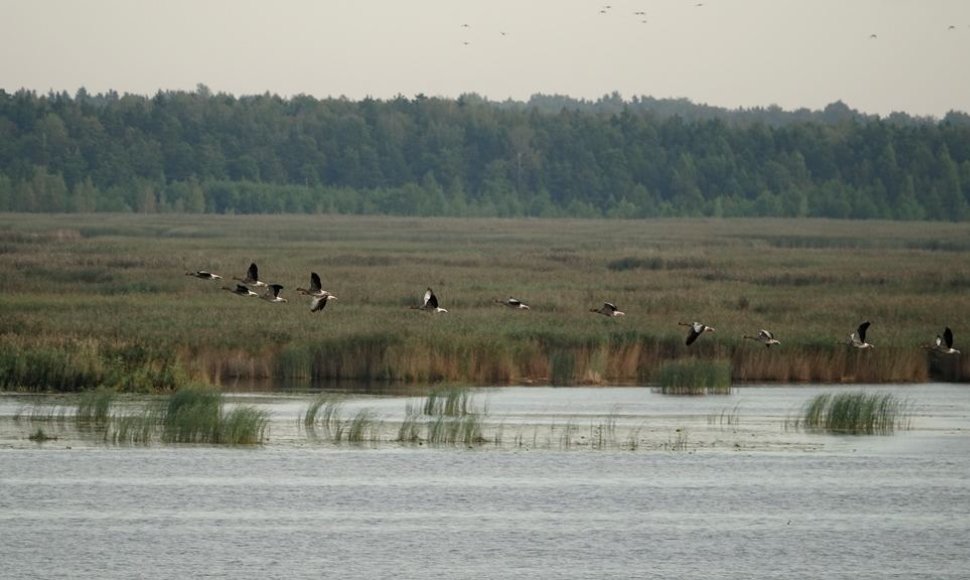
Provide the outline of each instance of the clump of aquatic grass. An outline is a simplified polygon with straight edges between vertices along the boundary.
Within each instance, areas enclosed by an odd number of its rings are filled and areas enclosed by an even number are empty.
[[[907,412],[907,404],[890,393],[868,393],[860,391],[831,394],[825,393],[816,396],[805,405],[800,422],[796,422],[796,426],[832,433],[857,434],[888,434],[908,425]]]
[[[161,419],[163,430],[162,439],[167,442],[189,443],[204,442],[217,442],[219,437],[219,427],[221,396],[218,391],[199,387],[192,387],[179,390],[172,394],[163,408]]]
[[[219,442],[234,445],[252,445],[262,442],[269,422],[268,414],[265,410],[257,409],[251,406],[245,405],[233,408],[220,420]]]
[[[354,443],[359,443],[369,441],[376,441],[379,439],[380,427],[379,422],[375,422],[374,413],[371,409],[364,408],[358,411],[349,422],[346,429],[346,441]]]
[[[427,423],[427,433],[426,440],[429,444],[474,445],[487,442],[483,435],[482,418],[474,413],[458,417],[452,417],[441,415],[436,416]]]
[[[685,395],[730,394],[731,390],[731,361],[718,360],[688,359],[680,361],[674,361],[663,364],[657,374],[657,381],[659,385],[659,391],[664,394]]]
[[[332,395],[325,394],[320,396],[313,401],[305,413],[303,419],[304,426],[309,434],[316,437],[316,431],[317,427],[321,427],[326,437],[332,437],[339,425],[340,421],[340,416],[341,402],[339,398]]]
[[[106,387],[99,387],[92,390],[85,391],[80,395],[77,410],[75,416],[76,421],[79,426],[105,427],[111,418],[111,407],[116,397],[116,391]]]
[[[162,430],[162,440],[166,442],[189,443],[246,444],[258,443],[263,440],[268,423],[268,417],[265,412],[249,406],[238,406],[227,413],[223,412],[222,394],[217,391],[203,387],[191,387],[182,389],[173,393],[162,407],[159,420]]]
[[[425,400],[423,407],[423,414],[430,416],[448,416],[452,417],[463,416],[469,414],[469,407],[471,400],[471,395],[466,389],[456,388],[449,388],[447,389],[431,391]]]
[[[150,444],[157,431],[158,427],[158,415],[155,408],[149,408],[137,413],[114,414],[111,418],[104,433],[104,440],[117,444]]]
[[[458,388],[450,388],[430,392],[421,407],[423,414],[431,418],[425,423],[425,440],[430,444],[460,444],[469,445],[485,443],[486,439],[483,434],[483,421],[488,411],[484,408],[474,408],[472,394],[466,389]],[[414,441],[419,439],[419,431],[417,409],[410,405],[406,408],[405,419],[399,432],[399,441]]]

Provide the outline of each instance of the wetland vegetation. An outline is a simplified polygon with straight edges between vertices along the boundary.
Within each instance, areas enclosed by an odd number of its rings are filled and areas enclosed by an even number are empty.
[[[954,329],[957,349],[970,326],[970,277],[959,265],[970,263],[970,225],[812,220],[530,220],[314,216],[76,215],[0,215],[0,388],[21,391],[81,391],[101,387],[113,392],[165,393],[198,383],[228,388],[259,383],[301,388],[354,384],[556,384],[664,384],[664,372],[710,366],[715,383],[774,382],[867,383],[968,379],[967,356],[947,356],[923,349],[947,325]],[[234,276],[243,276],[250,262],[258,262],[262,279],[283,284],[288,304],[272,304],[219,290]],[[293,289],[306,284],[310,271],[320,272],[324,286],[340,298],[318,314]],[[679,320],[699,320],[718,328],[687,348]],[[849,333],[868,318],[873,349],[859,352],[843,344]],[[436,315],[410,309],[431,285],[448,313]],[[770,350],[741,337],[769,327],[783,342]],[[627,316],[610,319],[588,311],[608,300],[618,305]],[[511,295],[529,303],[531,311],[513,310],[494,303]],[[221,273],[222,281],[204,281],[183,274],[200,269]],[[104,414],[92,399],[91,420]]]

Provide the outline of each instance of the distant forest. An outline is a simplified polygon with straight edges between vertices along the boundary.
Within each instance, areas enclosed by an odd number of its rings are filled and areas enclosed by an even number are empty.
[[[938,120],[897,114],[884,117],[862,115],[839,101],[820,111],[784,111],[778,108],[727,110],[678,99],[624,98],[615,93],[594,101],[539,94],[526,101],[492,102],[472,93],[456,99],[402,96],[387,100],[214,94],[202,84],[194,92],[164,91],[153,96],[75,93],[0,92],[0,211],[45,212],[338,213],[353,214],[574,217],[757,216],[958,220],[970,219],[970,115],[955,111]]]

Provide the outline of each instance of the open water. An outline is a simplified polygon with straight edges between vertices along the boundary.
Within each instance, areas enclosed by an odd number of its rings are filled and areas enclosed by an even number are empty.
[[[272,417],[268,441],[254,448],[201,445],[115,445],[63,428],[56,440],[38,444],[26,438],[35,425],[17,417],[38,398],[0,395],[0,578],[958,578],[970,578],[970,389],[960,385],[867,386],[868,391],[893,392],[910,403],[910,428],[882,436],[836,436],[794,430],[790,420],[812,395],[857,387],[741,387],[730,396],[668,397],[644,388],[495,388],[476,392],[475,403],[488,412],[488,436],[501,443],[469,446],[399,444],[388,439],[368,444],[333,443],[307,434],[298,420],[313,398],[308,395],[240,395],[233,400],[267,409]],[[345,413],[368,407],[393,432],[409,398],[348,396]]]

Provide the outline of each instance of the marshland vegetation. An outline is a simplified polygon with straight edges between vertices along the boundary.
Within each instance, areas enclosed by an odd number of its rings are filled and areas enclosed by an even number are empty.
[[[957,348],[970,325],[970,275],[959,265],[970,263],[970,224],[809,220],[530,220],[317,216],[105,215],[0,215],[0,389],[74,391],[103,387],[120,392],[168,392],[193,383],[220,385],[266,381],[279,386],[321,386],[343,383],[492,384],[653,384],[668,369],[714,365],[717,382],[919,382],[931,379],[964,380],[970,376],[968,358],[924,350],[944,325],[955,329]],[[219,282],[184,276],[185,271],[207,270],[225,277],[242,276],[251,262],[259,263],[261,280],[282,284],[290,303],[273,305],[219,291]],[[341,299],[321,313],[309,313],[309,301],[292,293],[315,270]],[[678,321],[701,319],[719,329],[687,347]],[[873,321],[867,337],[876,347],[863,353],[845,346],[846,337],[863,320]],[[431,285],[450,312],[436,315],[410,309]],[[771,350],[741,337],[769,326],[784,344]],[[608,300],[627,314],[613,319],[588,312]],[[495,302],[512,294],[530,304],[531,310],[513,310]]]
[[[794,422],[796,427],[822,431],[839,434],[888,434],[907,426],[909,419],[909,404],[891,393],[882,393],[858,391],[856,392],[822,393],[817,395],[805,404],[802,417]]]
[[[267,412],[252,405],[228,404],[223,393],[211,387],[190,385],[165,395],[154,395],[144,399],[132,399],[130,395],[122,396],[105,387],[89,390],[69,399],[37,402],[26,406],[13,417],[15,423],[24,423],[30,425],[47,425],[53,430],[62,430],[72,427],[80,433],[94,436],[104,441],[118,444],[187,443],[250,445],[263,443],[271,420]],[[58,437],[46,435],[42,426],[38,426],[31,439],[41,441]]]

